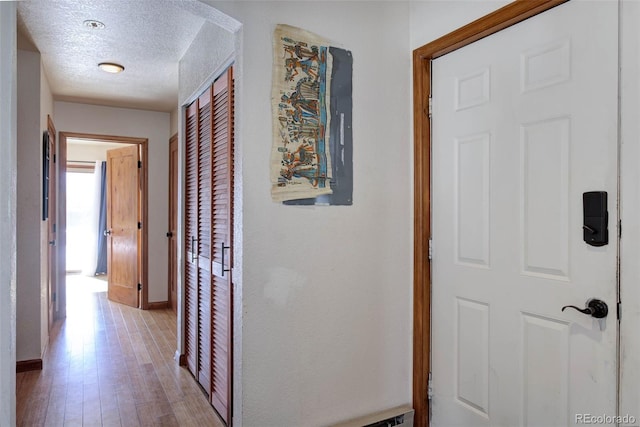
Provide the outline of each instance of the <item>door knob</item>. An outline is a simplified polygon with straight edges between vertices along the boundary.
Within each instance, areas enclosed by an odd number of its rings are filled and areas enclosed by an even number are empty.
[[[173,233],[170,231],[166,233],[166,237],[170,237],[169,238],[173,237]]]
[[[595,298],[587,301],[586,306],[584,309],[571,305],[563,306],[562,311],[568,308],[572,308],[580,312],[591,316],[595,318],[605,318],[608,314],[608,305],[603,301]]]

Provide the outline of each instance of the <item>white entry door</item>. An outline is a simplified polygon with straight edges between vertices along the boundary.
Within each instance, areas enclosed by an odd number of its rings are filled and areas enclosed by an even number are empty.
[[[432,382],[431,421],[433,426],[574,426],[589,416],[616,416],[617,395],[617,292],[618,60],[618,2],[574,0],[433,61],[432,214]],[[600,191],[608,193],[608,245],[595,247],[583,241],[583,192]],[[602,320],[562,306],[573,305],[583,308],[591,297],[606,302],[610,314]]]

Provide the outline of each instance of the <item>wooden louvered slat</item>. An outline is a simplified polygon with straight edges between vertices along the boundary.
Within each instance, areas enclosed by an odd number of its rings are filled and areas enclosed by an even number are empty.
[[[185,270],[185,356],[188,369],[195,375],[197,371],[198,357],[198,346],[199,342],[197,322],[198,314],[198,278],[197,265],[191,264],[192,254],[196,249],[190,244],[197,235],[198,220],[197,209],[198,163],[197,114],[197,103],[195,102],[186,109],[186,156],[185,173],[186,177],[185,194],[185,251],[186,255]]]
[[[197,296],[197,270],[194,265],[187,263],[185,270],[185,313],[186,327],[185,342],[186,350],[185,354],[187,362],[188,369],[193,373],[197,372],[197,349],[198,345],[197,330],[197,313],[198,309]]]
[[[211,192],[210,181],[211,159],[211,128],[210,124],[211,106],[211,95],[209,89],[198,98],[197,137],[198,153],[197,160],[198,165],[197,188],[198,201],[196,213],[198,218],[197,237],[198,257],[198,313],[197,318],[198,340],[198,361],[196,378],[206,392],[210,395],[211,383],[211,284],[210,266],[211,250],[210,244],[211,236]]]
[[[214,83],[213,91],[212,158],[212,249],[213,261],[220,265],[219,271],[231,269],[233,264],[232,255],[232,193],[231,195],[233,172],[232,133],[233,118],[232,101],[232,72],[229,70]],[[212,288],[212,386],[211,401],[214,407],[225,421],[229,422],[231,418],[230,403],[232,376],[231,366],[232,354],[231,340],[232,336],[232,314],[231,272],[227,271],[226,274],[214,274]]]
[[[201,268],[199,271],[199,281],[200,285],[198,290],[199,296],[199,310],[198,323],[199,345],[198,351],[200,356],[198,363],[198,380],[207,393],[211,387],[211,376],[210,372],[211,360],[211,290],[210,286],[203,286],[203,284],[210,282],[210,272]]]
[[[199,127],[198,137],[199,153],[198,161],[199,165],[199,184],[198,188],[199,196],[199,210],[198,214],[200,220],[198,232],[199,238],[199,252],[204,259],[209,260],[211,249],[211,187],[210,183],[211,169],[211,91],[209,90],[199,97],[198,119]]]

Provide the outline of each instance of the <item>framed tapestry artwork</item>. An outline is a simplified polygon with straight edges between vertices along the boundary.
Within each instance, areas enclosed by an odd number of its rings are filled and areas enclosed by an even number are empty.
[[[273,134],[271,161],[271,193],[273,201],[299,205],[351,205],[353,189],[352,98],[352,79],[353,59],[350,51],[332,45],[326,40],[310,32],[287,25],[279,25],[275,29],[273,43],[273,77],[272,88]]]

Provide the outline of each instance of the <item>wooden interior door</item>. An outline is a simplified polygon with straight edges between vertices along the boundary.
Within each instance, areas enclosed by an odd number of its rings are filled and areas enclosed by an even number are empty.
[[[178,269],[177,258],[177,231],[178,197],[178,139],[177,134],[170,139],[169,160],[169,230],[167,234],[168,239],[169,251],[168,275],[169,281],[169,304],[173,311],[177,314],[177,273]]]
[[[212,382],[211,403],[226,423],[231,421],[230,402],[232,378],[232,285],[233,247],[232,243],[233,229],[232,217],[233,209],[233,83],[232,69],[230,68],[213,84],[213,112],[212,173],[212,222],[213,226],[212,241],[213,256],[212,261],[212,343]]]
[[[140,206],[139,191],[140,185],[139,166],[139,152],[137,144],[107,151],[107,218],[108,298],[113,301],[135,307],[139,306],[139,255],[138,250],[139,244]]]
[[[54,318],[57,284],[57,199],[57,183],[56,158],[56,151],[57,147],[56,140],[56,130],[53,121],[48,114],[48,130],[49,157],[48,198],[48,278],[47,294],[48,306],[48,327],[50,331],[53,324]]]

